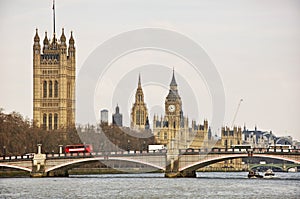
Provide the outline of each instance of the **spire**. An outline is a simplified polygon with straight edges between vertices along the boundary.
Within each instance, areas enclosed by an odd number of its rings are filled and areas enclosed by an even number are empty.
[[[45,31],[45,37],[43,41],[43,53],[44,51],[45,50],[49,49],[49,41],[47,37],[47,31]]]
[[[180,100],[180,97],[178,93],[177,84],[175,78],[175,72],[173,67],[173,69],[172,80],[171,80],[169,93],[167,97],[168,100],[173,100],[171,101],[178,99]]]
[[[49,41],[47,37],[47,31],[45,31],[45,39],[44,37],[43,43],[44,45],[48,45],[49,43]]]
[[[117,104],[115,112],[118,113],[119,113],[119,108],[118,104]]]
[[[172,79],[170,85],[171,86],[177,86],[176,80],[175,80],[174,67],[173,70],[173,74]]]
[[[139,72],[138,85],[138,87],[141,87],[141,77]]]
[[[64,43],[66,42],[66,38],[64,34],[64,28],[62,28],[62,34],[60,38],[60,40],[63,44]]]
[[[73,34],[72,35],[73,31],[71,31],[71,36],[69,40],[69,44],[72,45],[74,45],[74,41]]]
[[[40,39],[38,35],[38,29],[36,27],[36,33],[34,38],[34,42],[39,43],[40,41]]]

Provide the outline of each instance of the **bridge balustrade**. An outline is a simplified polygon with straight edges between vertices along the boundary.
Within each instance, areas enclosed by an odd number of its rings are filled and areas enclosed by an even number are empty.
[[[34,158],[32,157],[34,156],[26,155],[17,155],[13,156],[2,156],[2,160],[1,158],[0,160],[6,161],[7,159],[8,161],[13,160],[26,160]]]

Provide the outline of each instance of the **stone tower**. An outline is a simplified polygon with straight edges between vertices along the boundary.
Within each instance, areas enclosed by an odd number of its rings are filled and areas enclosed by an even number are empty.
[[[133,105],[131,115],[131,128],[139,130],[148,129],[149,127],[148,114],[146,104],[144,101],[144,96],[141,84],[141,78],[139,74],[138,85],[138,86],[135,97],[135,102]]]
[[[112,122],[113,124],[118,126],[121,127],[122,127],[122,113],[121,115],[120,110],[118,104],[115,109],[115,112],[112,117]]]
[[[33,118],[35,125],[46,130],[67,129],[75,126],[75,76],[76,64],[74,39],[71,31],[71,34],[68,46],[63,28],[59,41],[56,37],[55,28],[54,29],[52,40],[49,40],[46,31],[42,49],[41,46],[37,28],[34,38],[33,51]]]
[[[180,128],[182,113],[182,102],[178,92],[177,85],[175,78],[174,69],[173,71],[172,80],[171,80],[169,92],[165,100],[165,112],[168,122],[169,126],[168,124],[169,129],[174,129],[178,130]],[[171,138],[171,139],[175,137],[173,136],[169,137]]]

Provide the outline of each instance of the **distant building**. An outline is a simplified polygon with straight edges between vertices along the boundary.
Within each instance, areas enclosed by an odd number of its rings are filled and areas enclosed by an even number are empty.
[[[104,109],[100,111],[100,123],[104,123],[108,124],[108,110]]]
[[[276,144],[277,137],[271,132],[273,131],[267,132],[269,131],[264,131],[258,130],[256,126],[254,130],[248,130],[244,125],[244,129],[242,133],[243,140],[243,144],[248,144],[252,146],[252,147],[261,148],[266,148],[270,145],[272,145]]]
[[[115,110],[115,114],[112,115],[112,121],[113,125],[116,125],[121,127],[122,125],[123,127],[122,122],[122,114],[120,114],[119,106],[117,105]]]
[[[216,143],[216,147],[220,147],[229,150],[235,145],[242,145],[242,131],[240,127],[239,128],[235,127],[232,129],[231,129],[228,127],[223,127],[221,133],[221,139]],[[210,165],[210,167],[212,170],[216,169],[214,170],[237,171],[241,171],[243,168],[242,159],[240,158],[236,159],[233,159],[224,161]]]

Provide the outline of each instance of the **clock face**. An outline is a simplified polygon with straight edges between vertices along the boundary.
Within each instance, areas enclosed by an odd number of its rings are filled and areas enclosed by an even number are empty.
[[[170,105],[169,104],[168,109],[170,112],[174,112],[175,110],[175,105]]]

